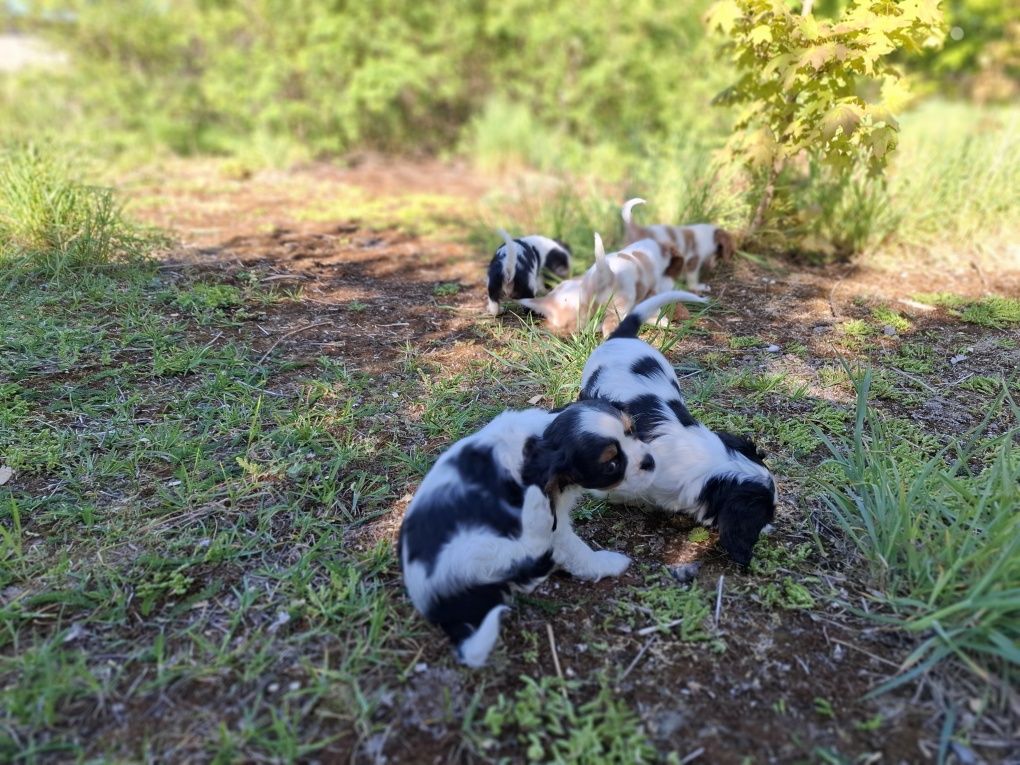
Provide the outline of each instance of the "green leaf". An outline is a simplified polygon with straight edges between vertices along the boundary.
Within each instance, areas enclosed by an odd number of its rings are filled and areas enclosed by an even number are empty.
[[[886,126],[882,126],[872,130],[869,137],[869,141],[873,152],[876,158],[883,160],[890,149],[895,147],[897,137],[896,132],[893,128]]]

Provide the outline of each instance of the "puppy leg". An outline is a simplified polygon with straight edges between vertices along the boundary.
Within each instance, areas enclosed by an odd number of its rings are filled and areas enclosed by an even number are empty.
[[[686,280],[690,291],[695,292],[706,292],[711,290],[710,286],[705,284],[700,283],[699,279],[700,269],[700,263],[686,274]]]
[[[487,311],[490,315],[495,316],[499,315],[503,311],[500,303],[490,298],[487,301]]]
[[[521,516],[522,532],[520,540],[524,553],[531,556],[539,556],[548,551],[553,535],[554,518],[549,499],[538,486],[533,485],[526,488]]]
[[[576,503],[579,491],[562,495],[557,512],[557,527],[553,534],[553,559],[561,567],[576,577],[597,581],[604,577],[621,575],[630,564],[630,558],[624,554],[612,551],[594,551],[575,533],[570,524],[570,511]]]
[[[478,627],[472,634],[457,645],[457,655],[461,662],[468,666],[475,668],[483,666],[496,643],[499,636],[501,614],[509,610],[509,606],[499,605],[490,610]]]

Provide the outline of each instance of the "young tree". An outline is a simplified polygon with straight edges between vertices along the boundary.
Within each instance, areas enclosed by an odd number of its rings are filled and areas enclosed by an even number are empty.
[[[899,73],[891,61],[893,53],[940,45],[945,30],[939,0],[852,0],[837,20],[823,20],[811,14],[812,0],[806,0],[797,14],[783,0],[721,0],[711,7],[705,17],[709,28],[727,36],[726,49],[730,52],[740,74],[738,81],[717,96],[716,102],[740,107],[730,148],[741,156],[755,177],[765,180],[750,226],[751,233],[760,227],[774,195],[776,178],[788,160],[803,152],[841,172],[848,172],[863,161],[872,173],[880,173],[897,141],[898,124],[893,114],[905,104],[907,95]]]

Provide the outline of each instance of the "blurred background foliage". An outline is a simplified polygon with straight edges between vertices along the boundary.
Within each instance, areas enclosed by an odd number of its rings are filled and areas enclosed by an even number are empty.
[[[253,165],[277,165],[366,151],[415,156],[466,156],[489,171],[517,167],[596,178],[649,198],[648,216],[711,215],[726,225],[747,226],[755,182],[722,152],[735,120],[734,109],[710,106],[713,100],[737,75],[704,23],[708,0],[679,3],[662,0],[436,0],[379,0],[367,4],[340,0],[8,0],[6,28],[44,35],[52,47],[68,55],[65,66],[0,74],[0,139],[85,146],[88,156],[136,163],[159,153],[228,155]],[[762,227],[762,244],[823,259],[861,252],[895,238],[910,246],[955,237],[957,231],[1014,229],[1020,213],[1020,109],[1020,10],[1014,0],[953,0],[943,3],[949,33],[943,49],[894,58],[914,94],[913,112],[903,115],[900,145],[887,184],[853,172],[827,177],[808,162],[790,164],[778,181],[788,191]],[[846,9],[846,0],[820,0],[812,10],[818,17],[835,18]],[[919,197],[932,214],[920,222]],[[921,141],[940,147],[937,155],[925,151]]]

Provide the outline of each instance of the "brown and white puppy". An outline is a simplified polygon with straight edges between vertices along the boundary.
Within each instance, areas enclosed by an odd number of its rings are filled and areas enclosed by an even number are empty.
[[[545,317],[547,325],[553,332],[572,333],[584,326],[600,307],[607,306],[607,313],[603,328],[604,334],[612,330],[635,305],[650,296],[672,289],[675,270],[682,262],[671,256],[653,239],[649,238],[638,241],[617,252],[606,255],[600,234],[595,233],[595,263],[582,276],[562,282],[544,297],[518,300],[521,304]],[[702,298],[686,292],[688,302],[705,302]]]
[[[633,198],[624,203],[621,212],[628,241],[652,238],[666,250],[675,253],[683,264],[674,275],[684,274],[689,289],[696,291],[708,291],[710,287],[699,282],[702,267],[712,269],[717,259],[726,260],[735,252],[733,237],[725,230],[712,224],[704,223],[681,226],[661,224],[642,226],[633,223],[632,212],[634,206],[646,203],[642,198]]]

